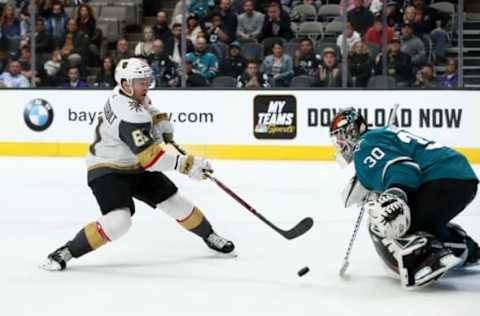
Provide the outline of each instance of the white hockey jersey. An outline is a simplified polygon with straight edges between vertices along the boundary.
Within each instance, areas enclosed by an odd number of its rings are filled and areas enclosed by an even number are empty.
[[[89,148],[89,153],[86,160],[88,169],[88,182],[109,173],[136,173],[143,172],[160,158],[164,153],[163,149],[156,141],[153,125],[160,119],[165,119],[164,114],[159,114],[157,110],[152,107],[150,99],[146,96],[144,104],[139,104],[133,99],[121,93],[120,88],[116,87],[104,106],[103,112],[98,118],[98,122],[95,131],[95,139]]]

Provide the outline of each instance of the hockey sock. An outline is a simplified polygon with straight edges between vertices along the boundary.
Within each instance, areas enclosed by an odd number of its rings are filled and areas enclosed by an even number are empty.
[[[178,223],[188,230],[204,239],[208,237],[213,231],[212,227],[208,220],[198,208],[194,207],[191,213],[185,218],[181,220],[177,220]]]
[[[102,226],[97,222],[92,222],[87,225],[80,231],[77,234],[72,240],[67,243],[67,247],[72,255],[72,257],[77,258],[86,254],[106,244],[110,240],[107,236],[103,230]]]

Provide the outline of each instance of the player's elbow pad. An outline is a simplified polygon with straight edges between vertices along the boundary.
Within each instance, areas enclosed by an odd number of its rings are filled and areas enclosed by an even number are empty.
[[[161,146],[157,144],[154,144],[149,147],[137,155],[138,159],[145,170],[152,171],[158,171],[163,172],[173,170],[175,170],[176,166],[178,163],[178,155],[168,153],[163,150]]]

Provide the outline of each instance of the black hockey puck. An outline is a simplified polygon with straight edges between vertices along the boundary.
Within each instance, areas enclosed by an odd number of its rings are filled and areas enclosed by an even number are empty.
[[[301,277],[308,273],[310,270],[308,266],[304,267],[297,272],[298,276]]]

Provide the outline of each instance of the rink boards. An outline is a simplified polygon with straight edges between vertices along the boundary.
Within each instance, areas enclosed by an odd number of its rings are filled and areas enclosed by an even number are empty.
[[[329,138],[328,126],[338,108],[353,107],[360,110],[372,128],[385,126],[394,104],[399,103],[398,125],[414,133],[460,150],[474,163],[480,163],[480,91],[315,91],[311,90],[293,91],[253,91],[158,90],[149,92],[154,105],[169,114],[176,127],[175,136],[177,142],[186,146],[191,152],[212,158],[225,159],[326,160],[332,160],[334,151]],[[0,155],[25,156],[85,156],[92,138],[98,117],[111,91],[103,90],[4,90],[0,92],[3,110],[0,119]]]

